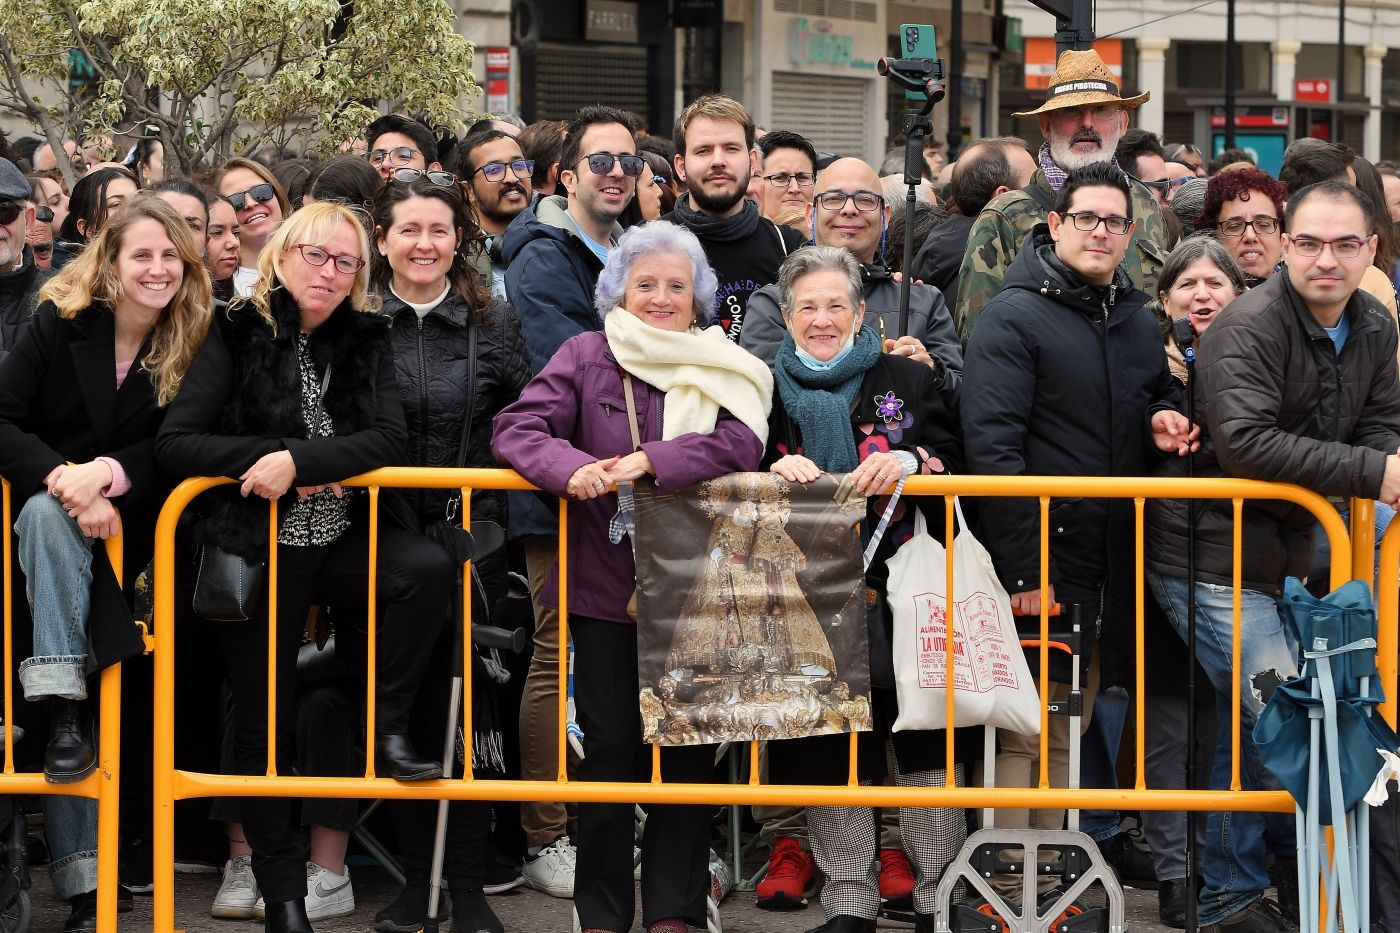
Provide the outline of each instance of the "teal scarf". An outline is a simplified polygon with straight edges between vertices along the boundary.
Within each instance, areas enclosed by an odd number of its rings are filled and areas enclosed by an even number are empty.
[[[797,357],[795,344],[791,334],[786,335],[776,358],[774,371],[779,397],[786,411],[801,431],[802,453],[825,472],[846,473],[856,469],[858,459],[850,416],[850,412],[864,377],[881,353],[881,340],[871,328],[864,326],[857,335],[851,350],[840,363],[828,370],[819,372],[810,369]]]

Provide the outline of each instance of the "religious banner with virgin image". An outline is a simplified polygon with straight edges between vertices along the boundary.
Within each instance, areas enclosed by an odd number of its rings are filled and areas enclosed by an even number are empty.
[[[668,494],[638,483],[635,491],[639,682],[644,741],[668,746],[802,737],[871,730],[866,615],[867,593],[863,577],[859,525],[866,512],[865,499],[845,484],[825,476],[810,485],[792,484],[773,473],[735,473]]]

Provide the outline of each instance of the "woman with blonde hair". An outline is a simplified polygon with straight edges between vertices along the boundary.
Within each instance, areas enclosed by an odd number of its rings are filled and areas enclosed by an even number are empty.
[[[50,737],[45,756],[45,778],[58,784],[80,781],[95,768],[96,755],[87,701],[89,668],[114,663],[141,652],[131,621],[133,613],[98,541],[123,534],[127,583],[146,565],[152,551],[155,518],[168,487],[155,463],[155,436],[209,328],[210,284],[186,222],[172,207],[156,197],[140,196],[118,209],[92,238],[87,248],[40,291],[41,304],[0,369],[0,471],[21,507],[16,523],[19,563],[27,581],[14,608],[33,615],[33,651],[19,668],[25,699],[50,705]],[[47,822],[55,891],[73,905],[68,930],[95,916],[96,801],[49,796]]]
[[[240,231],[241,256],[240,263],[233,276],[234,293],[240,296],[249,296],[259,281],[259,257],[272,235],[293,210],[283,187],[271,170],[255,160],[238,157],[228,160],[214,178],[214,189],[232,204]]]
[[[258,259],[259,280],[251,296],[228,307],[190,370],[189,387],[173,407],[156,445],[162,467],[176,476],[227,475],[241,484],[216,490],[193,531],[197,544],[223,549],[256,564],[269,558],[267,499],[277,504],[276,729],[279,773],[291,774],[295,739],[295,674],[298,649],[312,605],[359,618],[367,604],[369,547],[367,497],[352,495],[339,481],[376,468],[404,462],[407,433],[387,324],[369,287],[367,235],[353,212],[338,203],[316,203],[297,211],[273,234]],[[444,551],[422,537],[380,522],[376,586],[378,630],[375,750],[380,774],[407,781],[440,777],[441,763],[418,756],[407,736],[409,712],[443,622],[453,570]],[[248,797],[239,804],[255,877],[264,900],[266,929],[278,933],[310,931],[306,910],[308,851],[289,798]],[[267,624],[261,603],[249,622],[216,622],[235,705],[233,763],[238,774],[263,773],[267,754]],[[337,625],[337,651],[355,643],[355,626]]]

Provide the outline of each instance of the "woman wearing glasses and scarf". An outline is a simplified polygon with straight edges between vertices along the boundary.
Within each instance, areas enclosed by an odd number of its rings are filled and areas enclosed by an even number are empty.
[[[227,161],[214,179],[215,190],[233,205],[240,230],[240,263],[233,276],[234,293],[241,298],[251,295],[259,279],[259,257],[270,238],[291,211],[285,191],[270,170],[254,160],[242,158],[232,158]]]
[[[476,226],[462,187],[450,172],[397,168],[374,205],[373,284],[392,323],[390,340],[409,432],[406,465],[425,467],[495,467],[490,451],[491,419],[518,396],[531,377],[517,319],[507,304],[493,300],[465,250],[476,236]],[[445,872],[451,895],[454,927],[467,933],[499,933],[503,929],[483,894],[490,803],[461,801],[450,804]],[[420,930],[426,913],[434,806],[428,802],[394,801],[389,809],[404,858],[406,884],[395,901],[375,916],[376,930]],[[479,774],[501,776],[506,764],[498,755],[500,728],[492,682],[484,665],[473,669],[473,766]],[[444,723],[456,619],[450,619],[436,648],[442,663],[432,670],[411,719],[418,745],[441,741]],[[417,532],[457,513],[456,495],[447,490],[406,490],[391,496],[388,506],[405,527]],[[484,586],[486,599],[473,607],[477,613],[496,602],[506,586],[505,555],[498,551],[473,560],[473,570]],[[470,521],[506,524],[506,493],[482,489],[471,496]],[[448,600],[439,610],[449,614],[454,604]]]
[[[177,476],[227,475],[241,484],[211,492],[209,509],[194,526],[195,539],[255,562],[268,558],[268,500],[277,504],[277,629],[275,645],[278,772],[290,774],[294,743],[296,659],[312,605],[363,612],[368,594],[368,499],[340,486],[340,479],[404,461],[407,434],[386,323],[369,291],[367,235],[354,213],[336,203],[303,207],[272,236],[259,260],[259,283],[251,296],[226,310],[188,374],[186,390],[168,414],[156,448],[163,469]],[[381,521],[378,537],[376,715],[374,742],[378,775],[409,781],[440,777],[440,763],[417,754],[408,735],[410,710],[442,625],[453,570],[444,552],[423,538]],[[290,799],[250,797],[240,801],[243,824],[252,852],[252,869],[265,902],[266,929],[278,933],[309,932],[306,910],[308,850]],[[267,766],[267,625],[260,605],[249,622],[216,622],[234,702],[234,765],[239,774],[261,774]],[[355,637],[354,626],[340,626],[337,643]]]

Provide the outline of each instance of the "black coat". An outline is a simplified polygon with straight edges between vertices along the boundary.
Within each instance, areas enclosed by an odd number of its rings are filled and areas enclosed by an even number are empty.
[[[280,286],[271,292],[276,331],[249,302],[235,302],[216,321],[161,429],[156,448],[161,466],[176,476],[240,476],[265,454],[289,450],[297,467],[293,487],[329,484],[380,467],[404,463],[407,432],[388,339],[388,319],[382,315],[358,313],[345,302],[311,335],[310,348],[319,375],[328,363],[334,367],[323,407],[334,423],[335,436],[307,439],[301,404],[302,395],[296,348],[300,312]],[[195,539],[259,561],[267,557],[267,504],[257,497],[242,498],[234,488],[214,490],[204,498],[214,500],[195,528]]]
[[[105,305],[96,305],[69,319],[60,319],[52,303],[44,303],[21,334],[18,343],[0,364],[0,474],[11,484],[15,515],[28,498],[43,491],[46,475],[65,462],[85,463],[103,455],[120,462],[132,489],[111,501],[121,513],[124,549],[124,574],[128,587],[151,558],[155,517],[171,485],[156,467],[154,441],[166,411],[157,407],[149,374],[140,366],[147,349],[143,348],[119,390],[116,385],[115,316]],[[132,649],[132,613],[101,547],[94,547],[89,636],[96,667],[125,658],[102,650],[109,635]],[[23,598],[15,600],[15,608],[27,613]]]
[[[466,421],[466,400],[472,399],[471,436],[466,440],[465,467],[496,467],[490,446],[493,419],[501,409],[515,401],[532,375],[518,320],[508,304],[497,301],[484,325],[471,324],[468,303],[454,292],[420,320],[412,309],[390,291],[384,298],[384,313],[392,320],[391,341],[400,394],[408,426],[407,464],[430,467],[458,467],[458,451]],[[414,531],[444,517],[451,491],[414,490],[393,496],[395,513]],[[472,518],[506,524],[507,512],[505,492],[479,489],[472,496]],[[475,386],[468,386],[470,328],[477,330]]]
[[[936,288],[945,296],[952,296],[955,303],[958,292],[960,272],[972,226],[976,218],[953,213],[941,224],[932,230],[916,256],[912,267],[915,279]]]
[[[1394,320],[1375,298],[1356,290],[1346,308],[1351,331],[1340,353],[1291,285],[1286,268],[1229,304],[1198,342],[1196,406],[1206,427],[1195,467],[1197,476],[1231,476],[1299,484],[1328,496],[1377,498],[1387,458],[1400,446],[1400,383],[1396,367],[1397,332]],[[1304,577],[1312,566],[1314,518],[1306,510],[1280,502],[1263,500],[1244,505],[1242,536],[1242,573],[1245,586],[1277,596],[1287,575]],[[1197,505],[1196,566],[1199,580],[1230,586],[1233,579],[1233,508],[1229,502],[1206,501]],[[1148,563],[1159,572],[1185,578],[1187,514],[1185,501],[1148,500]],[[1184,475],[1186,465],[1173,459],[1160,468],[1165,474]]]
[[[1147,306],[1148,296],[1134,288],[1120,266],[1112,286],[1089,286],[1057,260],[1046,225],[1039,225],[1008,269],[1004,289],[987,305],[970,340],[965,361],[962,420],[969,471],[975,474],[1079,476],[1141,476],[1158,460],[1149,422],[1156,411],[1179,408],[1179,387],[1170,374],[1158,326]],[[1050,580],[1063,602],[1093,602],[1103,593],[1118,635],[1131,636],[1132,560],[1132,506],[1126,499],[1056,498],[1050,508]],[[981,500],[977,533],[991,554],[998,574],[1009,594],[1035,589],[1040,582],[1039,504],[1032,498]],[[1117,683],[1131,647],[1108,634],[1104,648],[1106,684]]]
[[[9,272],[0,273],[0,358],[15,347],[23,326],[30,320],[38,305],[38,293],[42,286],[54,275],[53,271],[37,268],[31,248],[25,245],[19,266]]]

